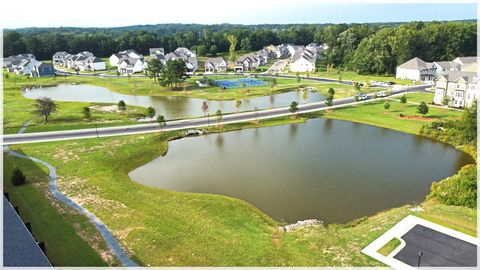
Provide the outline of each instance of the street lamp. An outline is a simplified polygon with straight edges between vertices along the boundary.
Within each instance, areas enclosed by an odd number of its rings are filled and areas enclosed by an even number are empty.
[[[421,258],[423,255],[423,254],[420,250],[418,253],[418,260],[417,267],[420,267]]]

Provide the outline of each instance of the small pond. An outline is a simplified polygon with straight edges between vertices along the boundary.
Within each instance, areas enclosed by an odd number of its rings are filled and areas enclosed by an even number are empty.
[[[153,106],[156,110],[157,114],[162,114],[168,119],[174,119],[200,116],[204,115],[201,109],[202,104],[205,100],[201,99],[184,97],[162,97],[140,96],[128,95],[116,93],[104,87],[88,85],[80,85],[62,84],[57,86],[32,88],[23,90],[23,95],[28,98],[34,99],[42,97],[49,97],[54,100],[63,101],[115,103],[123,99],[127,105],[133,105],[146,107]],[[207,101],[209,108],[209,112],[212,116],[219,109],[224,113],[228,113],[240,111],[250,111],[256,108],[260,109],[264,109],[288,106],[294,100],[301,103],[314,102],[324,100],[322,94],[315,92],[292,91],[293,92],[274,94],[266,96],[247,99],[243,99],[239,108],[237,109],[235,100],[231,101]]]
[[[343,223],[390,208],[423,201],[428,193],[431,183],[454,174],[464,165],[474,162],[470,156],[448,145],[421,137],[367,125],[331,119],[313,119],[303,124],[268,127],[186,138],[169,142],[168,153],[136,169],[129,174],[133,180],[143,184],[170,190],[189,192],[221,194],[241,199],[254,205],[275,219],[290,222],[314,218],[330,223]]]

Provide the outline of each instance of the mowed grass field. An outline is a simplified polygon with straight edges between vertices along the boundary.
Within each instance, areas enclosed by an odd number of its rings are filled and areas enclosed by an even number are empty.
[[[418,102],[423,101],[427,103],[433,100],[433,94],[425,93],[409,93],[407,96],[407,103],[403,104],[399,102],[397,97],[389,101],[390,105],[389,109],[384,108],[384,101],[380,100],[363,104],[340,109],[336,109],[330,112],[325,113],[325,117],[345,120],[383,127],[414,134],[418,134],[418,132],[422,126],[433,121],[450,120],[460,119],[462,112],[457,110],[450,110],[442,108],[437,108],[430,106],[428,114],[424,116],[417,112],[417,105],[408,103],[410,101]]]
[[[59,106],[58,110],[49,117],[49,121],[46,124],[43,117],[39,118],[31,122],[31,126],[26,132],[88,128],[107,126],[135,124],[137,119],[145,116],[146,108],[131,106],[127,106],[127,110],[122,113],[114,113],[91,109],[92,120],[87,121],[83,114],[83,108],[86,107],[96,105],[104,106],[113,104],[82,102],[56,102]],[[33,113],[35,100],[24,98],[21,92],[24,88],[34,86],[45,86],[63,83],[74,83],[75,79],[57,77],[55,79],[51,77],[45,78],[30,78],[22,76],[16,76],[10,74],[8,79],[4,77],[3,84],[3,120],[4,134],[16,133],[25,122],[36,117]]]
[[[411,210],[409,205],[389,210],[345,224],[333,224],[302,229],[288,233],[278,230],[279,223],[244,201],[219,195],[198,194],[169,191],[141,185],[129,179],[128,172],[165,153],[168,148],[168,140],[180,137],[181,132],[166,132],[154,134],[45,143],[32,145],[20,145],[11,147],[47,161],[56,167],[59,175],[59,189],[97,215],[113,232],[136,262],[148,266],[382,266],[382,264],[364,255],[359,251],[409,214],[417,215],[472,235],[476,234],[476,209],[443,205],[433,201],[424,202],[421,206],[424,210],[421,214]],[[412,133],[417,132],[395,116],[387,117],[387,121],[380,121],[384,116],[382,103],[335,110],[325,115],[334,119],[339,115],[352,120],[377,125]],[[295,122],[300,123],[307,120],[300,117],[296,119],[284,118],[265,120],[258,124],[246,123],[227,126],[215,131],[225,131],[242,128],[251,128]],[[390,110],[397,110],[407,114],[415,114],[409,105],[401,104],[395,109],[395,101]],[[448,118],[457,117],[458,113],[440,109],[432,115],[444,115]],[[320,115],[312,113],[311,117]]]

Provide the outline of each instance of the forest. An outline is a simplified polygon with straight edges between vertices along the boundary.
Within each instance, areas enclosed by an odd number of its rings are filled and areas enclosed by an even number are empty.
[[[4,31],[4,56],[27,52],[32,53],[40,60],[49,60],[56,51],[66,51],[72,53],[83,51],[89,51],[100,57],[106,57],[121,50],[132,49],[147,55],[149,48],[162,47],[169,53],[178,47],[186,47],[196,51],[199,56],[214,56],[228,51],[233,37],[236,51],[247,52],[261,49],[265,46],[272,44],[290,43],[304,45],[314,42],[321,44],[325,43],[330,47],[322,64],[366,74],[394,74],[396,66],[416,56],[426,61],[438,61],[451,60],[458,56],[476,56],[477,25],[475,21],[451,21],[447,22],[431,22],[348,24],[276,25],[234,25],[228,24],[210,25],[190,24],[192,25],[171,24],[121,27],[113,28],[27,28]]]

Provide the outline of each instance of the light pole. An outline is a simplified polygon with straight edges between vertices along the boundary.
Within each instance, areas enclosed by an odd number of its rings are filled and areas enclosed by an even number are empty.
[[[96,122],[95,124],[96,134],[97,138],[99,138],[98,130],[98,126]]]
[[[423,255],[423,254],[420,250],[418,253],[418,258],[417,267],[420,267],[421,259],[421,258]]]

